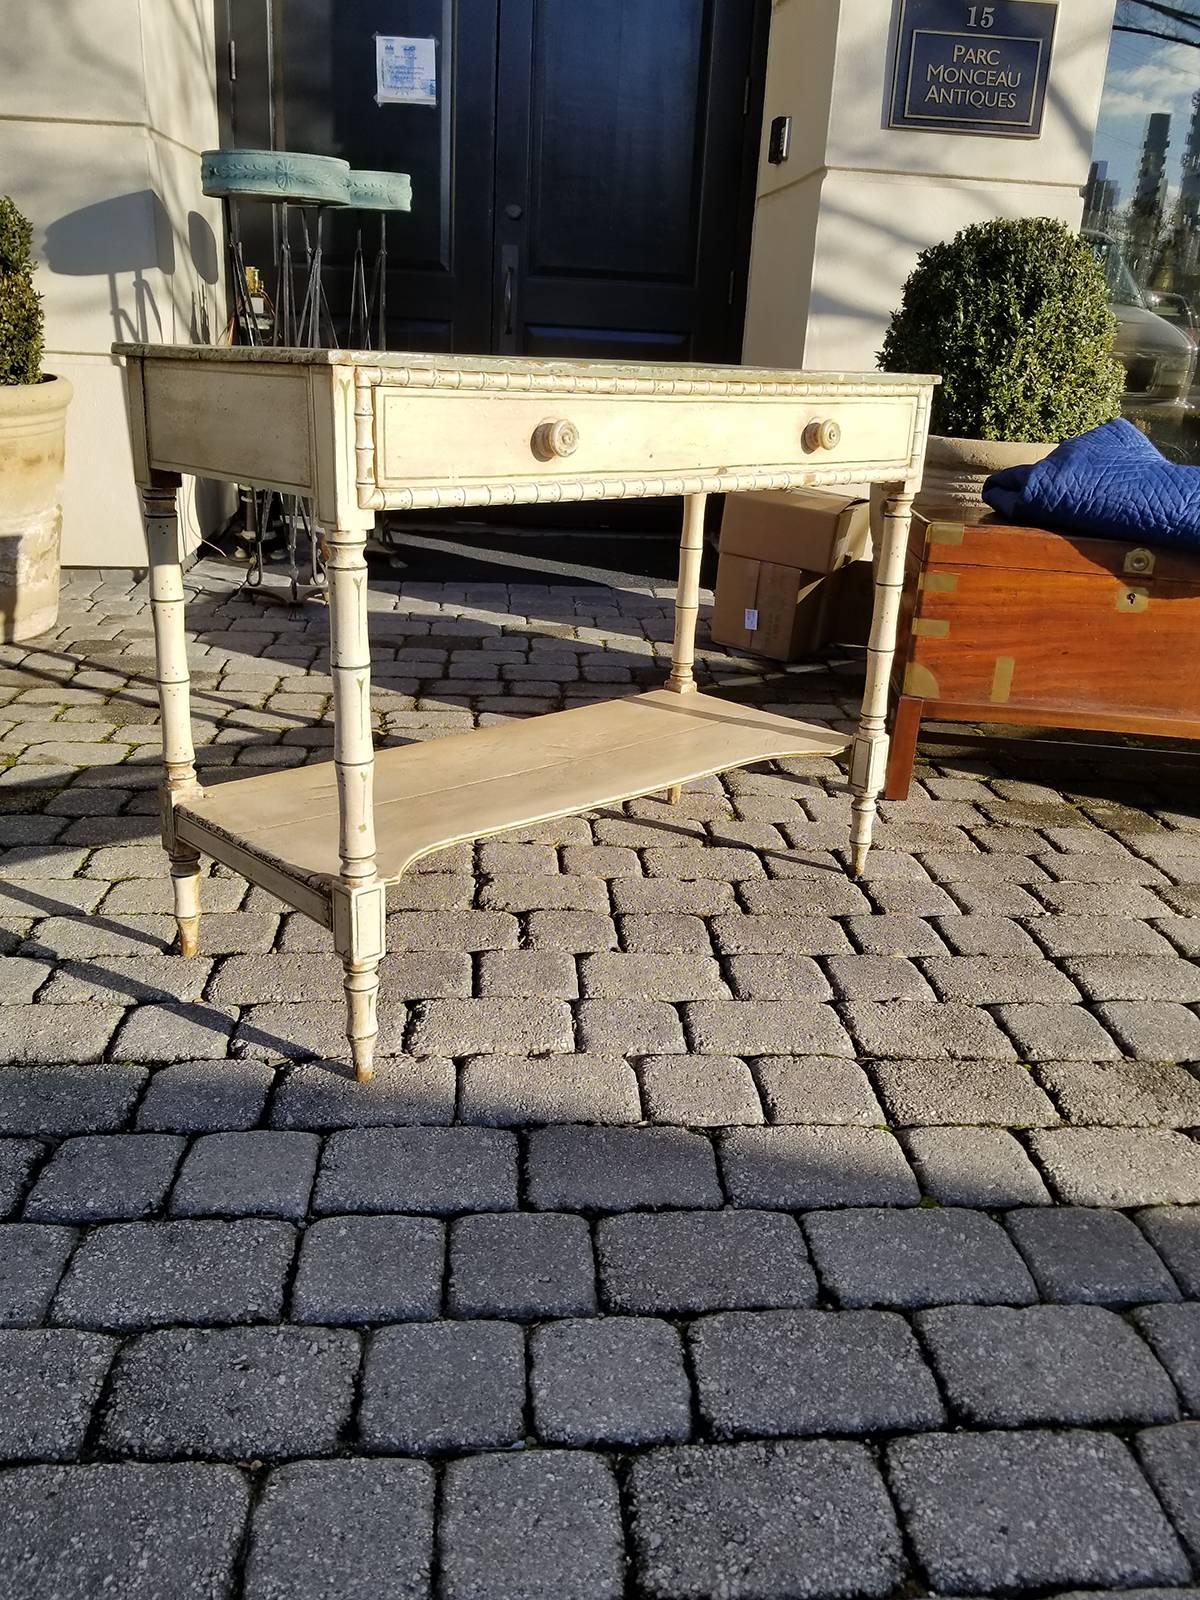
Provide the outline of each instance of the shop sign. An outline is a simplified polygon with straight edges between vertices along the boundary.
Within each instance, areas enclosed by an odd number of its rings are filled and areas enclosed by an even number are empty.
[[[977,3],[973,0],[899,0],[894,41],[894,71],[889,121],[891,127],[958,133],[1037,138],[1040,134],[1058,6],[1055,0],[996,0],[992,3]]]

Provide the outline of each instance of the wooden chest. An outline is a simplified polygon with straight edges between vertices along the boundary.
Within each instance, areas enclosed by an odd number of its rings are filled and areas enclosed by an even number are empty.
[[[920,718],[1058,727],[1200,739],[1200,556],[1007,524],[989,517],[970,525],[913,517],[893,683],[896,699],[886,795],[902,799],[907,792]]]

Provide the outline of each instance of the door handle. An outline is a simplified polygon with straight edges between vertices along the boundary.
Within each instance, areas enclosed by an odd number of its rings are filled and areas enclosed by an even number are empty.
[[[504,269],[503,296],[503,334],[507,337],[512,335],[513,331],[514,273],[514,267],[510,262]]]

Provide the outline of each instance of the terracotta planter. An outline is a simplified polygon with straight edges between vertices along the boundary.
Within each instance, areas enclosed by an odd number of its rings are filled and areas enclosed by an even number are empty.
[[[1004,468],[1035,463],[1050,454],[1058,442],[1002,442],[929,435],[923,482],[915,503],[916,509],[924,514],[939,508],[961,510],[965,508],[978,509],[983,506],[982,487],[988,476]]]
[[[66,378],[48,376],[37,384],[0,386],[0,637],[6,642],[21,641],[47,632],[56,622],[59,599],[61,511],[66,412],[73,390]]]

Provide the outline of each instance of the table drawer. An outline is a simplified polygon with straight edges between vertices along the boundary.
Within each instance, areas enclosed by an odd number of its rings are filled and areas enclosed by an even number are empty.
[[[912,396],[750,396],[656,395],[615,399],[610,395],[420,393],[382,383],[374,389],[375,482],[385,493],[419,484],[454,486],[512,480],[565,480],[700,473],[864,467],[893,468],[903,476],[913,454],[918,402]]]

